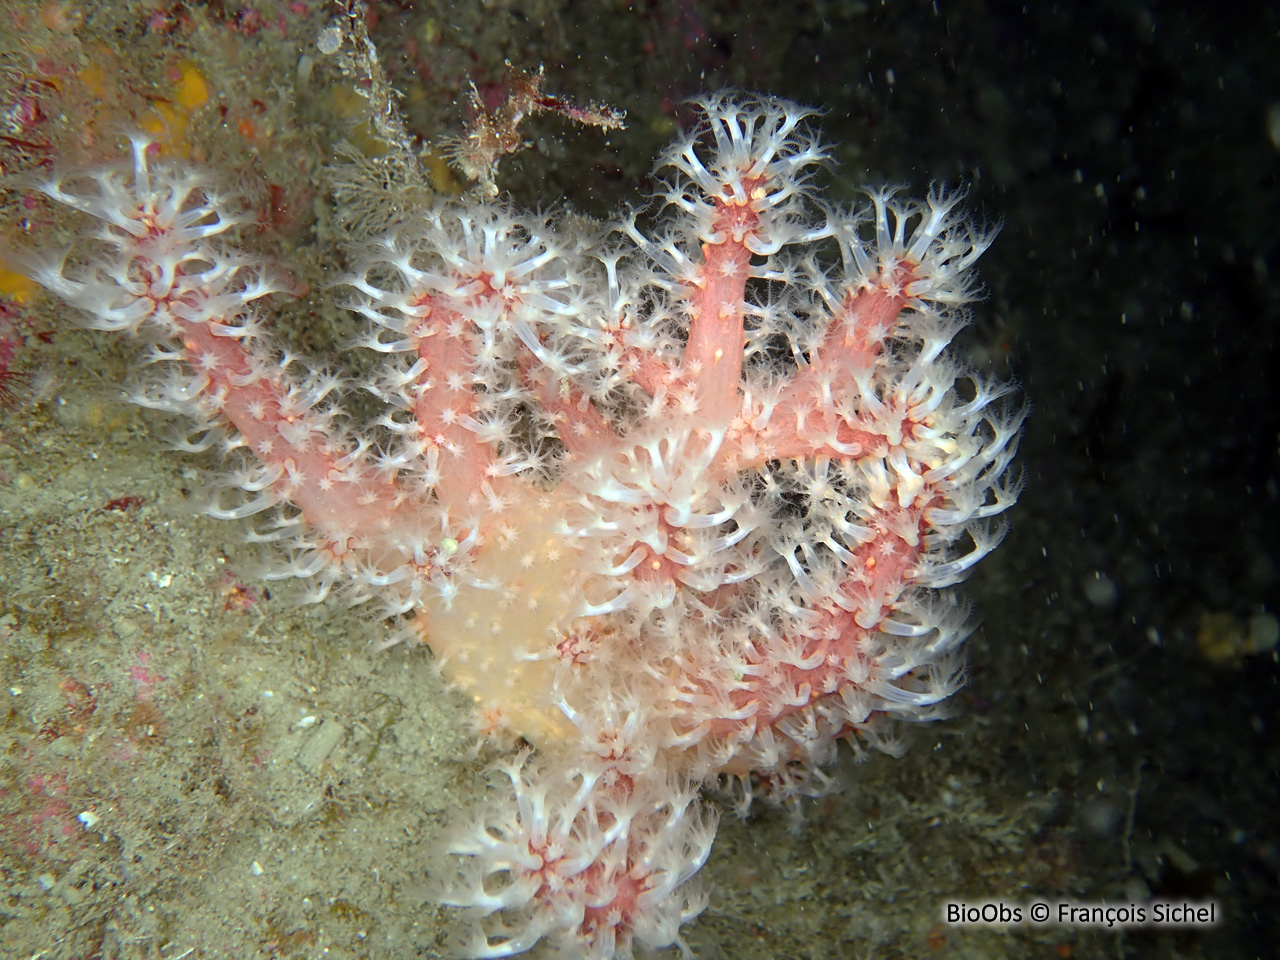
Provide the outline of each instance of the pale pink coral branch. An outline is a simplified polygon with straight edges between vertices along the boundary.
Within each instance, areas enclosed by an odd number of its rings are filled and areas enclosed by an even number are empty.
[[[370,323],[362,345],[389,356],[380,374],[358,386],[320,371],[296,379],[262,333],[264,298],[282,286],[234,244],[238,216],[205,176],[151,156],[140,137],[131,166],[48,180],[44,192],[100,222],[79,259],[37,263],[32,275],[104,328],[148,339],[153,372],[133,394],[138,402],[188,418],[186,449],[222,444],[237,459],[206,510],[218,518],[258,517],[253,538],[277,542],[285,558],[269,576],[305,579],[317,599],[335,589],[384,613],[413,614],[405,632],[432,647],[444,676],[472,699],[482,731],[520,735],[539,752],[502,766],[505,793],[450,839],[458,870],[439,897],[477,916],[466,956],[510,956],[545,941],[568,956],[631,957],[634,943],[683,946],[679,930],[705,903],[694,878],[709,852],[716,817],[697,795],[704,784],[729,778],[744,810],[756,796],[787,803],[831,788],[825,768],[840,740],[898,751],[892,719],[934,720],[962,681],[968,608],[948,589],[999,542],[1020,482],[1009,474],[1022,419],[1005,386],[978,376],[947,351],[975,291],[971,268],[991,239],[957,211],[958,195],[935,192],[921,203],[875,189],[862,209],[825,204],[811,178],[830,155],[798,105],[772,98],[719,92],[700,101],[705,120],[663,154],[656,212],[629,214],[606,236],[492,202],[440,202],[369,245],[346,281],[350,307]],[[387,411],[364,431],[351,430],[333,400],[358,387],[383,400]]]

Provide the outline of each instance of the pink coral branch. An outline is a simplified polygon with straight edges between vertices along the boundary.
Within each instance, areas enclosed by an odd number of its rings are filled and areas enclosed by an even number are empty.
[[[876,189],[861,209],[824,204],[809,179],[829,154],[798,105],[776,99],[721,92],[701,101],[705,122],[669,147],[660,166],[662,211],[647,228],[633,214],[608,234],[489,202],[437,202],[357,255],[348,306],[369,323],[363,345],[389,356],[380,373],[363,384],[387,409],[363,435],[350,430],[329,398],[354,386],[320,371],[298,379],[260,334],[262,301],[279,286],[233,242],[238,221],[205,177],[163,160],[153,164],[140,137],[131,167],[49,180],[45,193],[101,222],[81,259],[39,264],[33,275],[105,329],[140,334],[152,344],[153,374],[134,392],[138,402],[188,418],[188,449],[220,443],[237,458],[207,510],[218,518],[260,517],[253,538],[278,543],[284,558],[270,575],[305,580],[317,599],[336,589],[355,602],[378,601],[378,614],[412,614],[406,633],[432,646],[444,676],[472,700],[481,730],[519,735],[539,750],[501,766],[503,792],[449,839],[457,874],[436,895],[476,917],[467,957],[509,957],[545,940],[566,956],[631,957],[634,944],[684,947],[679,928],[706,904],[694,878],[710,851],[716,816],[697,796],[702,785],[731,778],[744,810],[756,795],[789,803],[831,787],[824,770],[841,739],[897,750],[891,720],[933,720],[960,683],[968,613],[949,588],[999,542],[1020,482],[1009,475],[1023,414],[1001,402],[1009,388],[977,376],[947,350],[973,296],[972,266],[990,241],[939,191],[916,203]],[[576,110],[539,92],[540,77],[527,77],[474,144],[485,164],[518,141],[516,126],[531,109]]]

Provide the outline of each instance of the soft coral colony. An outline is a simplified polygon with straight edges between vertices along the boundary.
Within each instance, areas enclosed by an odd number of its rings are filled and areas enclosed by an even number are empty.
[[[821,793],[837,741],[894,749],[893,720],[932,718],[959,683],[968,610],[948,589],[997,543],[1018,487],[1009,470],[1022,417],[1007,388],[975,374],[947,352],[975,292],[971,269],[989,241],[943,192],[917,203],[880,189],[858,210],[825,204],[810,180],[829,153],[793,102],[724,92],[700,101],[704,119],[661,157],[657,215],[588,230],[491,202],[441,201],[373,245],[346,283],[348,305],[370,323],[364,345],[390,357],[372,383],[349,383],[274,350],[263,328],[262,297],[282,289],[263,265],[235,246],[238,210],[205,173],[156,157],[139,137],[130,165],[47,180],[45,194],[98,220],[86,255],[39,264],[35,278],[104,329],[138,335],[151,351],[133,399],[183,418],[185,449],[224,448],[230,463],[206,509],[215,518],[254,518],[252,538],[279,546],[272,577],[305,579],[318,599],[336,590],[385,614],[409,614],[410,631],[433,650],[447,679],[473,698],[480,724],[517,734],[535,748],[501,767],[503,788],[451,835],[456,872],[439,886],[440,899],[477,917],[467,957],[509,956],[542,941],[572,957],[631,956],[633,943],[684,946],[678,928],[704,907],[695,876],[712,846],[716,816],[698,792],[712,782],[728,786],[739,807]],[[357,434],[331,399],[359,388],[385,401],[386,415]]]

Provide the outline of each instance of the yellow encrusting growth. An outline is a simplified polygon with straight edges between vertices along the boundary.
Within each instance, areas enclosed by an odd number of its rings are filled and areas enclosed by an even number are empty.
[[[156,138],[165,148],[182,157],[190,157],[191,145],[186,136],[192,118],[210,99],[211,95],[207,79],[195,64],[190,61],[184,61],[178,66],[171,95],[167,97],[157,97],[153,99],[150,108],[139,121],[143,131]]]
[[[181,109],[188,114],[193,113],[208,102],[210,94],[207,83],[203,75],[193,64],[188,61],[179,66],[179,79],[176,86],[174,100]]]
[[[104,99],[108,94],[107,72],[99,65],[95,63],[90,63],[78,71],[77,78],[87,92],[96,99]]]
[[[27,304],[33,299],[39,288],[33,280],[22,274],[0,266],[0,296],[8,298],[19,304]]]

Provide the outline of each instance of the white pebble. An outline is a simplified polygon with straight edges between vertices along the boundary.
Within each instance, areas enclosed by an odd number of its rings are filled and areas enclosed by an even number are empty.
[[[317,37],[316,46],[321,54],[330,55],[334,53],[340,48],[342,40],[342,33],[339,26],[331,24],[320,31]]]

